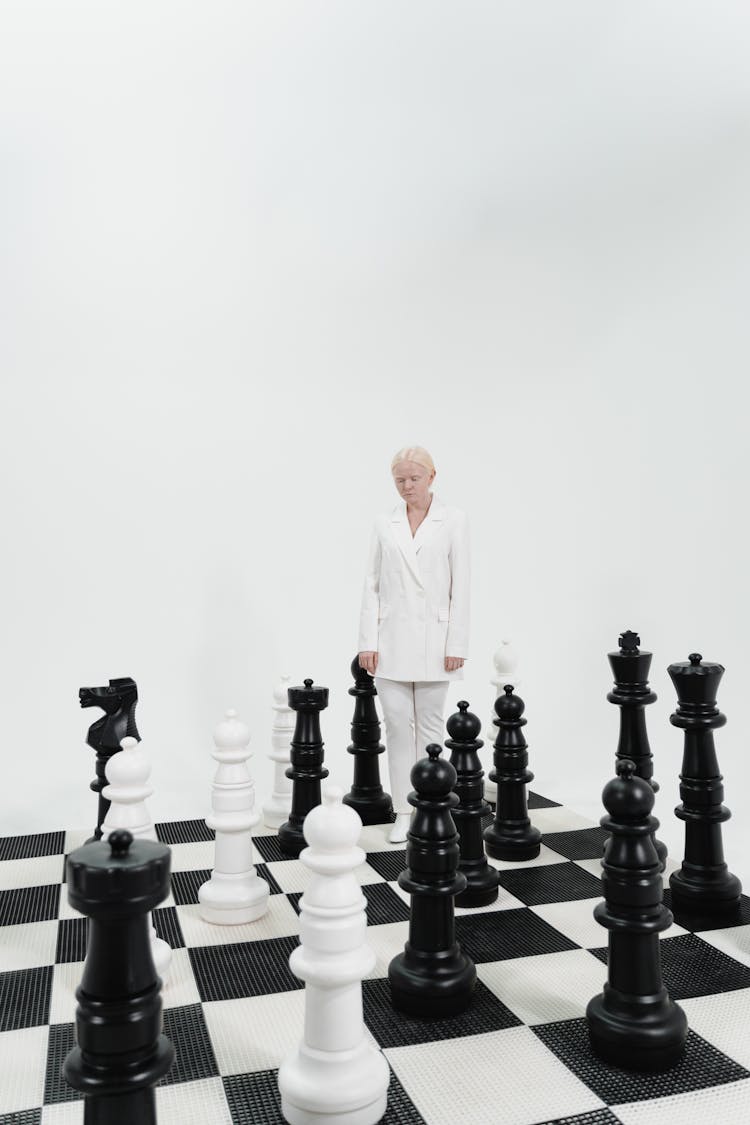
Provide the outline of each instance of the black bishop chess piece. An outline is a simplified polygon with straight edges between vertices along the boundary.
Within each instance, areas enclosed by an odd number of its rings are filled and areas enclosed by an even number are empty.
[[[148,913],[168,896],[171,853],[166,845],[142,839],[134,841],[131,832],[119,828],[111,833],[108,840],[86,844],[68,855],[66,870],[69,904],[90,919],[87,951],[81,982],[77,990],[76,1029],[77,1044],[65,1058],[63,1073],[67,1083],[84,1095],[84,1125],[156,1125],[154,1085],[169,1072],[174,1056],[173,1046],[162,1033],[161,979],[157,975],[152,956]]]
[[[499,872],[487,863],[482,832],[482,818],[492,812],[483,795],[483,780],[484,774],[478,752],[484,744],[478,736],[481,728],[480,719],[468,710],[469,702],[459,701],[458,712],[450,716],[446,725],[450,737],[444,744],[451,752],[450,762],[457,774],[454,790],[460,801],[451,811],[458,832],[460,849],[459,872],[466,876],[466,889],[455,896],[455,905],[461,907],[476,907],[486,905],[498,898]]]
[[[415,809],[407,839],[406,868],[399,876],[399,886],[411,895],[409,934],[404,951],[391,960],[388,972],[393,1006],[411,1016],[442,1018],[458,1014],[469,1006],[476,980],[476,966],[462,951],[455,937],[454,896],[466,889],[466,877],[457,871],[460,847],[451,812],[459,801],[453,790],[457,774],[450,762],[441,757],[441,746],[431,743],[427,748],[427,757],[416,762],[411,772],[412,791],[407,799]]]
[[[671,905],[679,922],[680,914],[709,920],[719,916],[728,918],[740,908],[741,881],[730,872],[724,859],[721,824],[732,815],[723,803],[724,791],[714,743],[713,730],[726,724],[726,717],[716,707],[717,690],[725,669],[721,664],[705,661],[695,652],[684,662],[670,664],[667,670],[678,694],[678,707],[669,720],[675,726],[684,730],[684,749],[680,782],[681,803],[675,810],[676,816],[685,822],[685,852],[681,868],[670,875]]]
[[[627,759],[634,762],[637,775],[648,781],[655,793],[659,791],[659,784],[653,778],[653,757],[646,728],[645,707],[658,699],[647,682],[653,653],[639,650],[640,638],[637,633],[629,630],[622,633],[619,638],[620,651],[610,652],[608,656],[614,679],[614,686],[607,696],[608,701],[620,707],[620,729],[615,761]],[[666,867],[667,847],[663,842],[654,839],[662,872]]]
[[[140,740],[135,718],[135,710],[138,699],[137,683],[130,677],[109,679],[109,685],[97,687],[83,687],[79,689],[80,708],[99,707],[106,713],[91,725],[86,738],[87,744],[96,751],[96,776],[89,787],[98,794],[97,825],[89,842],[101,839],[102,833],[101,827],[109,810],[110,802],[102,796],[102,790],[108,784],[105,771],[109,758],[121,749],[122,738],[131,737]]]
[[[636,774],[634,762],[624,759],[617,761],[617,777],[605,786],[602,797],[608,815],[599,822],[611,834],[605,846],[602,868],[604,900],[593,910],[596,921],[609,930],[608,979],[603,991],[589,1002],[586,1013],[592,1050],[606,1062],[630,1070],[655,1071],[665,1070],[677,1063],[683,1052],[688,1029],[685,1013],[669,996],[662,980],[659,933],[672,925],[672,914],[664,905],[659,858],[652,838],[659,822],[651,814],[655,798],[650,784]]]
[[[296,713],[295,731],[290,745],[290,766],[286,771],[286,776],[292,780],[292,799],[289,819],[278,828],[278,838],[281,851],[288,856],[297,857],[307,845],[303,833],[303,823],[308,812],[321,803],[321,781],[328,776],[328,770],[323,766],[324,750],[320,726],[320,712],[328,706],[329,691],[327,687],[313,686],[313,679],[305,679],[303,686],[289,687],[288,692],[288,704]]]
[[[487,853],[494,858],[509,861],[523,861],[535,858],[540,854],[541,834],[531,823],[528,815],[526,787],[535,775],[527,768],[528,760],[527,744],[521,729],[528,722],[523,716],[525,705],[522,699],[514,693],[513,685],[507,684],[495,703],[496,723],[499,729],[494,746],[494,770],[490,772],[490,779],[496,783],[497,791],[495,821],[484,830],[484,837]]]
[[[383,824],[392,819],[393,807],[390,795],[383,790],[380,777],[378,756],[386,750],[380,740],[381,728],[375,704],[376,690],[373,677],[360,665],[358,655],[351,663],[351,673],[356,683],[347,692],[356,699],[351,725],[351,743],[348,748],[348,753],[353,755],[353,780],[351,789],[342,800],[357,812],[364,825]]]

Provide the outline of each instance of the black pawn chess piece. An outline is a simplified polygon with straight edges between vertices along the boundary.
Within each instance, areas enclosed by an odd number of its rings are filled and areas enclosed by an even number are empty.
[[[407,839],[406,868],[399,876],[399,885],[411,895],[409,934],[404,951],[391,960],[388,973],[393,1006],[411,1016],[442,1018],[457,1014],[469,1007],[476,979],[476,969],[473,962],[462,952],[455,936],[454,896],[466,888],[466,877],[457,871],[459,856],[458,838],[451,814],[459,800],[452,790],[456,780],[456,771],[448,761],[440,757],[441,747],[431,743],[427,748],[427,757],[418,761],[411,771],[412,791],[407,799],[415,809]]]
[[[347,692],[356,699],[351,726],[351,743],[347,749],[354,758],[352,789],[344,796],[343,801],[357,812],[364,825],[381,824],[388,822],[392,816],[393,810],[391,796],[383,790],[380,778],[378,756],[384,752],[385,746],[380,742],[381,730],[375,703],[376,690],[373,677],[359,665],[359,659],[357,655],[351,663],[351,672],[356,683]]]
[[[586,1013],[592,1050],[609,1064],[632,1070],[659,1071],[673,1066],[683,1054],[688,1025],[684,1011],[671,1000],[662,981],[659,933],[672,925],[672,914],[664,905],[659,859],[652,837],[659,823],[651,814],[655,798],[650,784],[636,774],[634,762],[622,758],[617,764],[618,776],[605,786],[602,799],[608,814],[599,823],[612,834],[605,845],[602,876],[604,899],[594,910],[595,919],[609,930],[608,978],[603,991],[589,1002]]]
[[[507,684],[495,703],[498,733],[494,746],[494,769],[490,774],[490,779],[497,784],[497,797],[495,819],[483,832],[487,853],[494,858],[510,861],[521,861],[535,858],[540,854],[541,836],[539,830],[532,826],[528,816],[526,787],[535,775],[526,767],[528,762],[527,744],[521,729],[528,722],[523,716],[525,705],[522,699],[513,693],[513,685]]]
[[[741,881],[730,872],[724,859],[721,824],[732,816],[729,809],[723,805],[724,791],[714,744],[713,730],[724,725],[727,719],[716,707],[716,694],[725,669],[721,664],[703,661],[700,654],[690,654],[688,662],[670,664],[668,671],[678,695],[678,710],[670,716],[670,723],[684,730],[684,750],[680,780],[681,803],[675,810],[676,816],[685,822],[685,852],[681,868],[670,876],[672,906],[678,918],[681,913],[700,917],[729,916],[740,907]]]
[[[478,736],[481,726],[479,718],[468,710],[469,702],[461,701],[457,704],[459,711],[447,719],[447,729],[450,737],[444,744],[451,752],[450,763],[455,768],[457,777],[454,790],[460,801],[451,811],[459,836],[460,855],[459,871],[465,875],[467,883],[466,889],[455,896],[455,905],[461,907],[476,907],[486,905],[496,900],[498,896],[499,872],[487,863],[482,832],[482,818],[492,812],[483,795],[483,780],[484,774],[478,752],[484,744]]]
[[[89,787],[98,794],[97,824],[90,842],[101,839],[102,833],[101,826],[109,809],[110,802],[102,796],[102,789],[108,784],[105,771],[109,758],[121,749],[121,740],[127,736],[140,740],[135,718],[135,710],[138,699],[137,685],[131,677],[109,679],[108,686],[79,688],[80,708],[96,706],[106,713],[90,726],[86,741],[96,752],[96,776]]]
[[[303,686],[288,688],[288,704],[297,714],[294,734],[290,746],[290,766],[286,771],[286,776],[292,780],[292,799],[289,819],[278,828],[279,847],[283,853],[296,858],[306,846],[302,828],[307,813],[321,803],[321,782],[330,772],[323,766],[324,750],[320,726],[320,712],[328,706],[329,688],[313,686],[313,679],[306,679]]]
[[[63,1073],[67,1083],[85,1095],[84,1125],[156,1125],[154,1086],[170,1069],[175,1049],[162,1033],[161,983],[152,959],[148,912],[167,897],[169,886],[171,851],[164,845],[139,838],[135,843],[129,830],[116,829],[107,840],[84,845],[69,855],[66,870],[69,903],[90,918],[88,946],[81,982],[77,990],[76,1029],[77,1044],[64,1060]]]
[[[616,757],[617,761],[626,759],[634,762],[637,775],[648,781],[655,793],[659,791],[659,784],[653,778],[653,758],[646,727],[645,706],[654,702],[658,696],[650,689],[648,678],[653,653],[639,650],[640,638],[635,632],[629,630],[622,633],[619,638],[619,651],[609,653],[608,658],[614,678],[614,689],[607,694],[607,700],[620,708],[620,730]],[[666,869],[667,847],[662,841],[654,840],[662,870]]]

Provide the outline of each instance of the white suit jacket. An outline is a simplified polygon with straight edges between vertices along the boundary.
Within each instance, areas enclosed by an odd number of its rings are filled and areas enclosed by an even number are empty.
[[[468,653],[470,560],[468,525],[464,513],[456,508],[444,506],[434,494],[427,515],[412,538],[404,500],[400,501],[391,514],[379,516],[375,521],[362,597],[358,651],[378,651],[377,675],[387,679],[410,681],[454,680],[463,678],[462,669],[448,674],[444,665],[445,656],[466,657]]]

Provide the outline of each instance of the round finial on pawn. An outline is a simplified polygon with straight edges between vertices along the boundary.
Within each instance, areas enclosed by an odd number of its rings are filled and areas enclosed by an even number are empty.
[[[463,699],[457,703],[458,711],[449,717],[446,723],[447,732],[452,740],[462,742],[469,742],[474,741],[478,738],[481,728],[481,722],[477,716],[469,711],[469,703]]]
[[[495,711],[498,718],[504,722],[513,722],[520,719],[525,709],[525,703],[520,697],[514,694],[514,686],[507,683],[504,687],[504,694],[499,695],[495,702]]]
[[[421,796],[437,799],[447,796],[455,784],[457,775],[455,769],[448,759],[441,757],[442,747],[434,742],[426,747],[427,757],[418,760],[412,768],[410,778],[415,791]]]
[[[224,749],[237,748],[247,746],[250,740],[250,731],[246,724],[239,719],[237,711],[231,708],[226,710],[224,719],[215,727],[213,734],[214,743],[217,748]]]
[[[133,841],[133,837],[130,831],[126,829],[117,829],[110,833],[108,840],[110,847],[112,856],[118,858],[124,858],[128,853],[131,845]]]
[[[313,679],[309,678],[306,678],[303,682],[305,687],[309,689],[313,684]]]
[[[623,758],[617,761],[616,769],[618,776],[610,781],[605,787],[602,794],[602,801],[609,815],[616,820],[624,819],[629,820],[641,819],[647,817],[653,808],[655,800],[654,791],[649,783],[636,774],[636,764],[630,759]]]
[[[146,785],[151,772],[151,764],[142,744],[135,738],[128,736],[121,740],[121,751],[112,755],[108,760],[105,766],[105,775],[109,785],[119,787],[142,787]],[[150,790],[145,790],[143,796],[149,795]]]
[[[343,803],[344,791],[339,787],[332,786],[323,791],[322,804],[315,806],[306,816],[303,825],[303,834],[308,844],[318,852],[337,852],[353,848],[357,843],[362,827],[362,822],[355,810]]]
[[[701,654],[695,653],[689,654],[689,660],[691,665],[694,666],[700,665],[703,659]]]

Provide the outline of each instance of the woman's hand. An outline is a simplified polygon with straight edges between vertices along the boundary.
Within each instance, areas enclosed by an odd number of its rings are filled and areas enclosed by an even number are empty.
[[[464,663],[464,658],[446,656],[444,662],[445,672],[453,672],[463,667]],[[361,662],[361,656],[364,654],[360,654],[360,664]]]
[[[370,675],[375,676],[378,662],[378,651],[363,651],[358,654],[360,667],[364,668]]]

